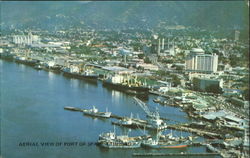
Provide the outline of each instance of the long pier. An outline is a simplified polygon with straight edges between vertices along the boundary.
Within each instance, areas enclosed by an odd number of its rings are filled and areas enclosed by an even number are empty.
[[[205,131],[189,127],[188,128],[186,124],[178,124],[176,125],[168,125],[168,128],[176,130],[179,130],[189,132],[194,133],[201,136],[216,137],[218,138],[219,137],[220,139],[221,135],[216,133],[210,132]]]
[[[169,157],[174,156],[182,157],[193,156],[198,156],[196,157],[205,156],[220,156],[220,154],[218,153],[133,153],[132,156],[139,156],[143,157],[148,156],[165,156],[163,157],[171,156]]]
[[[158,128],[159,130],[170,129],[178,130],[183,131],[190,132],[196,134],[200,136],[205,136],[215,138],[219,138],[223,137],[219,134],[202,130],[190,127],[188,127],[188,124],[177,124],[173,125],[168,125],[162,126]],[[146,120],[139,119],[133,118],[132,117],[132,122],[133,122],[131,126],[125,126],[127,127],[134,128],[143,128],[152,129],[156,129],[156,128],[148,124]],[[64,107],[65,110],[76,111],[82,112],[87,109],[76,108],[74,107]],[[119,120],[125,119],[129,119],[129,117],[124,117],[112,114],[111,114],[110,118],[118,119]],[[113,124],[122,126],[124,125],[117,123],[119,122],[112,122]]]

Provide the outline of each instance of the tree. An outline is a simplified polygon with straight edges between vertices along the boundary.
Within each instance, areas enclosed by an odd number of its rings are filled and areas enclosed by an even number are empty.
[[[145,58],[144,57],[144,54],[138,54],[138,58],[141,59]]]
[[[150,59],[148,58],[150,57],[146,57],[144,60],[145,63],[151,63]]]
[[[180,85],[181,83],[180,78],[179,80],[178,76],[174,75],[173,74],[172,79],[174,86]]]
[[[245,99],[249,101],[249,87],[247,88],[243,91],[243,95]]]
[[[162,77],[163,76],[167,76],[169,73],[165,71],[161,70],[159,70],[155,73],[158,75]]]

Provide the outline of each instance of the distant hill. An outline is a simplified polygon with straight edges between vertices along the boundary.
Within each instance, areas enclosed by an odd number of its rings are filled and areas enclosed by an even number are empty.
[[[3,28],[6,26],[25,27],[38,27],[48,29],[75,27],[88,27],[86,26],[97,28],[125,28],[129,27],[150,28],[156,27],[163,22],[167,25],[173,25],[177,24],[187,26],[191,26],[203,28],[209,28],[213,29],[218,27],[225,28],[239,28],[248,27],[248,13],[249,9],[244,1],[219,1],[215,2],[203,1],[155,1],[157,2],[149,1],[148,2],[142,1],[134,1],[136,2],[128,1],[127,2],[121,1],[120,2],[114,1],[108,2],[104,1],[82,2],[77,1],[73,2],[68,1],[66,2],[43,2],[39,1],[35,2],[13,2],[15,1],[9,2],[6,1],[0,2],[1,6],[1,24]]]

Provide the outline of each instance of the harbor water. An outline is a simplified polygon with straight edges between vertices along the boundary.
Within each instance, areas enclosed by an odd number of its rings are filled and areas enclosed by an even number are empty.
[[[103,87],[101,82],[93,82],[70,78],[51,72],[41,70],[37,70],[28,66],[11,62],[0,60],[1,118],[1,152],[3,158],[61,158],[65,157],[70,158],[114,158],[118,157],[123,158],[132,157],[133,153],[161,152],[170,153],[190,152],[195,153],[201,153],[206,152],[205,147],[190,147],[183,149],[146,149],[142,148],[132,149],[104,149],[94,144],[98,139],[99,133],[113,131],[114,128],[110,119],[99,119],[85,116],[80,112],[75,112],[64,110],[64,106],[69,106],[88,109],[94,105],[101,111],[105,111],[106,108],[114,114],[121,116],[130,116],[132,111],[134,117],[145,118],[145,113],[140,106],[136,104],[132,96],[110,89]],[[152,101],[156,96],[150,95],[146,103],[153,109],[158,108],[162,117],[170,119],[170,122],[189,122],[187,115],[178,108],[172,107],[164,107]],[[115,127],[115,130],[118,135],[128,131],[129,136],[138,136],[144,133],[143,129],[131,130]],[[174,131],[177,136],[181,132]],[[182,132],[183,135],[189,135],[188,133]],[[166,130],[165,133],[170,133],[170,130]]]

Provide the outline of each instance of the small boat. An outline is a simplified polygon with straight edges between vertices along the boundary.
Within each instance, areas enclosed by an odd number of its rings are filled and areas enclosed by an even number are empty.
[[[35,65],[34,68],[38,70],[41,70],[43,67],[39,64],[37,65]]]
[[[138,126],[134,123],[137,121],[133,120],[133,116],[131,112],[131,116],[129,117],[124,118],[116,122],[112,122],[112,124],[120,126],[122,126],[130,128],[137,128]]]
[[[64,108],[65,110],[76,111],[82,111],[80,110],[82,109],[69,106],[65,106]]]
[[[93,108],[88,110],[83,110],[83,112],[86,116],[87,115],[98,117],[109,118],[111,116],[111,112],[108,112],[106,108],[106,112],[98,112],[98,111],[97,107],[96,109],[94,105]]]
[[[104,141],[115,139],[116,136],[114,132],[110,132],[106,133],[103,133],[99,135],[99,141],[98,139],[99,142]]]
[[[152,100],[156,103],[160,103],[161,101],[162,100],[158,97]]]

